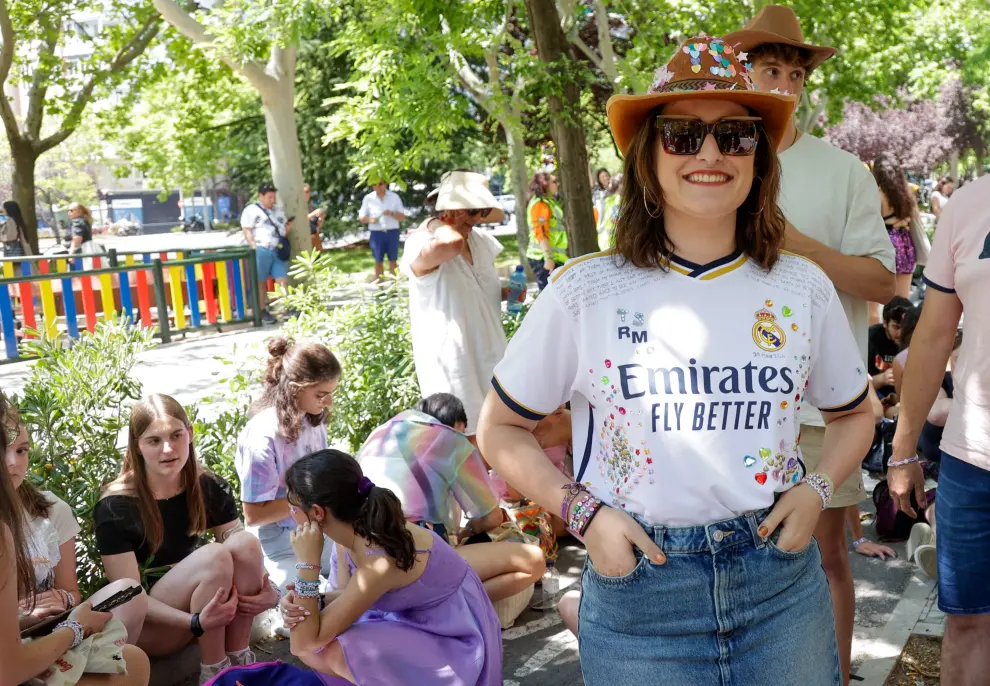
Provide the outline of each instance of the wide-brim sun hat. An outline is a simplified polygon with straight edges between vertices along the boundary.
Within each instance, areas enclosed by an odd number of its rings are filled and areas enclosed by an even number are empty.
[[[790,7],[778,5],[767,5],[741,29],[725,35],[722,40],[737,51],[749,51],[761,45],[777,43],[784,44],[807,50],[811,55],[811,61],[808,66],[810,70],[815,68],[836,54],[837,50],[831,47],[813,45],[805,41],[798,17]]]
[[[488,188],[488,179],[482,174],[473,172],[457,171],[452,171],[444,174],[439,187],[435,206],[437,211],[454,210],[490,210],[487,216],[482,219],[481,223],[500,223],[504,220],[505,214],[498,201]]]
[[[737,103],[749,109],[762,118],[762,129],[774,142],[774,148],[782,140],[798,99],[792,95],[757,91],[748,73],[751,69],[745,53],[740,53],[722,39],[703,35],[688,39],[682,44],[667,64],[657,70],[653,83],[646,94],[612,96],[607,102],[607,115],[614,140],[620,151],[624,154],[646,118],[656,109],[674,102],[686,100],[719,100]]]

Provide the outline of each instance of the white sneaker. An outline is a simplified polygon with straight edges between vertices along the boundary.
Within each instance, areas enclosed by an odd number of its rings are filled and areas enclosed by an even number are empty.
[[[240,653],[227,653],[227,657],[230,661],[231,665],[236,666],[246,666],[254,664],[257,660],[255,654],[249,649],[248,649]]]
[[[913,525],[906,544],[907,559],[914,559],[916,550],[920,547],[929,545],[934,546],[935,542],[935,537],[930,526],[926,523],[921,522]]]
[[[931,579],[937,581],[938,577],[937,551],[935,545],[921,545],[916,550],[913,559],[927,576]]]
[[[224,660],[214,665],[201,664],[200,679],[200,686],[203,686],[225,669],[231,666],[231,661],[229,657],[225,657]]]

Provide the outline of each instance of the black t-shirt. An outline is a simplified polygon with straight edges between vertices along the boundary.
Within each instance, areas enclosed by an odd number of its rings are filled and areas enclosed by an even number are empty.
[[[899,345],[889,338],[882,324],[876,324],[869,327],[868,340],[868,371],[871,377],[891,368],[895,357],[900,351]],[[882,397],[894,392],[895,388],[891,385],[878,389],[878,395]]]
[[[88,222],[81,217],[77,217],[71,221],[71,235],[73,238],[78,236],[82,238],[82,242],[85,243],[93,240],[92,235],[92,230]]]
[[[144,532],[137,501],[135,497],[120,495],[109,495],[100,500],[94,511],[95,532],[100,555],[111,555],[134,552],[140,566],[146,564],[151,554]],[[188,533],[190,527],[187,500],[187,491],[168,499],[157,501],[164,525],[164,533],[161,545],[154,556],[152,567],[170,566],[178,563],[199,547],[199,538]],[[230,523],[238,518],[236,501],[228,484],[221,478],[211,473],[203,473],[200,478],[205,504],[208,529]]]

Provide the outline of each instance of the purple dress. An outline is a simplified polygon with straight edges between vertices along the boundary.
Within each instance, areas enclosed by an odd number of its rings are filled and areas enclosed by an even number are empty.
[[[430,555],[422,576],[409,585],[386,593],[353,625],[337,637],[344,651],[347,663],[359,686],[393,686],[397,684],[421,684],[425,686],[502,686],[502,642],[500,622],[477,574],[452,548],[431,532],[435,543],[429,551]],[[347,686],[347,680],[320,674],[324,683],[331,686]]]

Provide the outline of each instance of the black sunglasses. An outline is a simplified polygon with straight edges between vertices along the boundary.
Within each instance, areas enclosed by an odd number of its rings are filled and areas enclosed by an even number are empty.
[[[475,209],[469,210],[469,214],[474,216],[480,215],[481,218],[487,218],[492,211],[492,208],[487,208],[483,209]]]
[[[657,126],[660,131],[663,147],[666,152],[673,155],[695,155],[700,151],[708,135],[712,134],[719,149],[724,156],[749,156],[755,153],[761,130],[761,117],[727,117],[711,123],[693,117],[666,115],[658,115]]]

